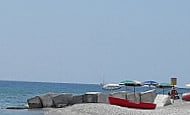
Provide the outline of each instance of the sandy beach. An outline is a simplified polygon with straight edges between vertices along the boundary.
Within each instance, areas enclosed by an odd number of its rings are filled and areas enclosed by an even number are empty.
[[[190,113],[190,102],[186,102],[181,100],[175,100],[175,102],[171,105],[170,105],[163,107],[158,107],[154,110],[147,110],[135,109],[113,105],[107,104],[94,103],[82,104],[78,104],[64,108],[54,109],[50,109],[45,112],[45,115],[189,115]]]

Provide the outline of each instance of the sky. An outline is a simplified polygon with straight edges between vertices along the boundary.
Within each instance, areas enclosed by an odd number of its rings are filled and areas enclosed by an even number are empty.
[[[190,83],[190,20],[190,0],[158,0],[160,1],[152,0],[54,0],[4,0],[0,2],[0,80],[36,81],[51,82],[76,83],[116,83],[125,80],[136,80],[141,81],[150,80],[154,80],[158,82],[170,82],[171,77],[177,77],[177,85],[184,87],[186,83]]]

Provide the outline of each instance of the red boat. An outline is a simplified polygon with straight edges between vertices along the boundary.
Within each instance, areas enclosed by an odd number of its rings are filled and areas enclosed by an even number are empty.
[[[190,101],[190,93],[183,93],[182,96],[182,100],[189,101]]]
[[[123,99],[115,97],[109,96],[109,100],[110,104],[115,105],[119,105],[120,106],[132,108],[145,109],[155,109],[156,108],[156,104],[152,103],[144,102],[136,102],[125,99]]]

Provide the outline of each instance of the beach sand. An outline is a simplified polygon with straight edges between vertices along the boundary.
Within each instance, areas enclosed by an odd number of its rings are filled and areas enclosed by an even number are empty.
[[[190,102],[186,102],[181,100],[175,100],[175,102],[171,105],[170,105],[163,107],[158,107],[154,110],[149,110],[135,109],[113,105],[108,104],[92,103],[82,104],[78,104],[64,108],[54,109],[48,109],[45,113],[45,115],[190,115]]]

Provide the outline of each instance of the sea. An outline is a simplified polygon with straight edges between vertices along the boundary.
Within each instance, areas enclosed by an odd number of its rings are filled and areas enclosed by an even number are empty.
[[[66,93],[79,94],[83,94],[87,92],[98,92],[111,93],[115,91],[113,90],[104,90],[102,89],[102,85],[98,84],[89,84],[69,83],[58,83],[38,82],[34,82],[16,81],[0,81],[0,115],[44,115],[45,110],[41,109],[17,109],[19,110],[13,109],[5,109],[8,107],[22,107],[27,106],[27,99],[28,99],[37,95],[39,95],[47,93]],[[135,91],[139,92],[144,91],[151,89],[154,89],[154,87],[135,87]],[[190,88],[177,88],[177,90],[180,96],[184,93],[186,92],[190,92]],[[156,88],[157,95],[158,94],[163,94],[161,93],[167,94],[170,89],[168,89]],[[120,90],[119,88],[120,91],[125,90],[130,91],[134,91],[134,87],[128,87],[130,86],[126,87],[122,87]]]

